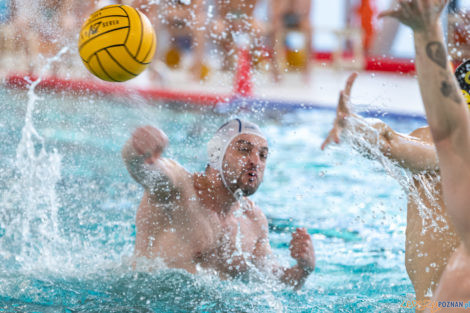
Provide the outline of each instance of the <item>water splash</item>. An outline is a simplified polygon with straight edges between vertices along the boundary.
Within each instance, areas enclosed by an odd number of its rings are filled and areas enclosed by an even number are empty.
[[[380,132],[367,121],[361,117],[350,117],[348,120],[349,126],[345,130],[345,139],[362,154],[367,157],[372,158],[380,162],[387,173],[396,180],[408,195],[409,200],[417,204],[419,213],[422,218],[423,228],[423,233],[429,230],[436,231],[444,231],[443,227],[438,224],[448,225],[442,214],[443,212],[438,202],[440,196],[435,186],[440,182],[440,176],[433,172],[414,173],[400,166],[397,161],[392,160],[384,155],[380,149]],[[356,129],[366,129],[365,133],[358,134]],[[440,214],[432,214],[437,211]],[[421,194],[418,185],[422,190]]]
[[[237,228],[235,240],[235,250],[232,254],[230,260],[237,257],[241,257],[246,264],[249,272],[258,272],[256,267],[250,260],[253,256],[248,252],[243,252],[242,245],[242,241],[241,224],[240,220],[237,220]],[[234,193],[235,197],[239,203],[239,208],[233,213],[235,217],[239,219],[239,218],[246,219],[246,212],[252,209],[249,203],[244,196],[242,189],[237,189]]]
[[[28,91],[28,100],[25,117],[25,124],[21,133],[21,138],[16,150],[14,177],[0,204],[2,208],[0,212],[0,226],[4,231],[4,235],[0,239],[0,256],[14,262],[22,268],[29,267],[41,260],[41,264],[48,266],[48,262],[55,253],[54,247],[61,243],[61,237],[58,218],[59,201],[54,187],[61,178],[61,156],[57,151],[47,152],[44,139],[34,128],[33,116],[36,103],[41,99],[34,91],[41,81],[43,76],[54,62],[58,61],[69,49],[65,46],[56,56],[48,60],[47,64],[42,70],[39,78],[31,82]]]
[[[102,175],[88,179],[76,172],[76,163],[62,162],[62,178],[55,190],[60,198],[59,227],[69,240],[66,245],[49,251],[73,254],[65,257],[66,264],[45,270],[32,273],[21,269],[15,272],[6,262],[0,270],[0,298],[11,299],[21,306],[20,311],[95,311],[112,312],[123,311],[234,312],[270,312],[333,311],[349,312],[361,307],[361,311],[376,312],[398,311],[401,301],[412,288],[404,270],[400,244],[395,235],[386,233],[374,241],[353,242],[336,237],[317,240],[316,245],[320,263],[317,271],[307,282],[303,290],[296,292],[280,284],[278,279],[268,280],[267,275],[251,275],[224,281],[216,275],[193,275],[180,270],[159,268],[153,264],[137,265],[135,270],[126,263],[120,267],[119,257],[131,254],[134,242],[133,224],[135,220],[135,210],[141,198],[141,190],[124,179],[128,175],[121,176]],[[60,115],[76,133],[89,136],[99,127],[107,126],[99,116],[104,115],[107,121],[113,116],[113,127],[100,132],[99,153],[91,153],[88,144],[74,141],[72,146],[61,146],[60,151],[64,159],[83,151],[87,159],[80,165],[97,173],[119,172],[123,165],[117,152],[120,146],[107,154],[107,143],[123,133],[118,141],[119,146],[128,136],[129,119],[129,106],[119,108],[114,101],[92,103],[80,97],[80,111],[70,110],[70,117],[93,116],[82,123],[72,120],[65,114]],[[328,202],[331,198],[324,197],[324,189],[304,194],[305,203],[285,207],[290,190],[279,172],[275,179],[265,180],[266,193],[257,193],[261,198],[256,199],[272,217],[293,216],[287,221],[290,228],[297,225],[294,221],[304,219],[302,225],[336,225],[337,216],[330,213],[337,209]],[[221,117],[212,117],[202,113],[176,113],[154,114],[167,110],[155,107],[155,111],[148,111],[160,121],[163,129],[171,129],[180,152],[174,152],[175,158],[184,160],[183,164],[192,164],[194,171],[201,165],[194,161],[194,155],[204,155],[202,144],[207,129],[210,134],[221,121]],[[325,117],[316,111],[311,113],[301,112],[288,124],[270,126],[272,137],[278,140],[278,151],[295,151],[302,161],[316,158],[308,147],[318,144],[320,137],[310,135],[322,133],[326,127]],[[271,232],[273,253],[276,263],[288,266],[291,259],[287,250],[288,234]],[[58,98],[50,103],[55,113],[78,107],[70,98]],[[357,224],[366,239],[368,234],[385,233],[375,219],[369,225]],[[192,129],[191,123],[202,124],[202,137],[190,138],[183,129]],[[314,207],[324,208],[328,215],[325,223],[321,221],[311,207],[317,198],[319,203]],[[303,165],[300,170],[283,167],[293,178],[308,176]],[[273,164],[293,164],[290,160],[284,161],[285,153],[273,154]],[[292,134],[293,126],[301,141],[299,149],[292,149],[294,140]],[[387,254],[379,252],[389,243],[399,249]],[[308,135],[301,135],[297,125],[304,125]],[[268,199],[280,195],[284,197],[274,200],[271,209]],[[394,199],[390,207],[395,213],[395,203],[403,203]],[[322,184],[330,190],[336,188],[335,184]],[[111,261],[104,265],[98,262],[104,257]],[[386,186],[395,190],[397,185],[384,182]],[[309,215],[301,216],[298,212],[308,209]],[[69,271],[70,265],[79,270],[73,272]],[[323,157],[318,153],[318,162],[323,162]],[[121,179],[125,181],[121,184],[112,184]],[[83,124],[88,127],[87,132],[82,129]],[[345,184],[339,179],[337,185]],[[29,257],[31,261],[42,262]],[[140,122],[140,114],[135,118]],[[343,208],[349,207],[341,202]]]

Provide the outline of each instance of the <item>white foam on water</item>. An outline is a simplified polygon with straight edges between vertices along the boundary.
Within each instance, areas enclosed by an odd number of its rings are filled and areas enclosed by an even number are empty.
[[[380,150],[379,139],[380,133],[366,121],[360,117],[350,117],[348,121],[351,127],[346,128],[344,138],[354,147],[360,152],[367,157],[371,157],[381,163],[387,174],[394,178],[408,195],[409,199],[418,205],[418,210],[423,222],[423,233],[429,230],[438,231],[445,231],[437,222],[446,222],[442,215],[432,213],[435,211],[442,212],[442,209],[437,202],[439,196],[435,188],[436,184],[440,181],[440,176],[432,173],[414,173],[401,167],[394,161],[384,155]],[[425,198],[430,203],[431,207],[425,204],[421,196],[417,187],[418,183],[422,187],[425,192]],[[357,126],[368,130],[367,135],[359,134],[355,132]]]
[[[43,69],[39,78],[34,81],[30,81],[24,127],[21,132],[21,138],[16,150],[15,169],[15,174],[9,189],[4,193],[1,205],[3,208],[0,212],[0,226],[5,230],[3,235],[0,239],[0,255],[6,259],[13,260],[23,269],[33,268],[39,265],[51,268],[57,265],[53,260],[61,253],[56,248],[63,243],[58,220],[58,211],[60,204],[55,188],[57,183],[61,178],[61,155],[55,150],[48,152],[44,138],[38,133],[34,126],[33,117],[36,103],[42,99],[34,92],[42,79],[43,74],[47,72],[52,63],[57,61],[69,50],[65,46],[57,55],[50,59]]]

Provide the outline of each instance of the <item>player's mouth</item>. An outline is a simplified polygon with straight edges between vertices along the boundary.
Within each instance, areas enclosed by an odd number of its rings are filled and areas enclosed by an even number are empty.
[[[257,180],[258,180],[258,176],[257,171],[251,170],[250,170],[246,172],[247,177],[248,175],[248,180],[251,182],[253,182]]]

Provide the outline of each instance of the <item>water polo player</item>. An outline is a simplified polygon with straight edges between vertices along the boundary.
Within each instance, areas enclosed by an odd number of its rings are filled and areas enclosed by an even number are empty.
[[[461,302],[457,309],[451,308],[443,310],[446,312],[464,312],[463,303],[470,301],[470,286],[467,279],[470,277],[469,202],[470,177],[469,173],[470,143],[470,123],[468,111],[468,104],[459,92],[457,83],[447,60],[447,54],[440,17],[449,0],[411,0],[409,1],[399,1],[395,9],[384,12],[380,16],[394,17],[412,29],[415,44],[416,66],[421,93],[431,134],[436,148],[442,184],[442,191],[447,207],[447,213],[451,219],[461,243],[450,257],[440,279],[432,298],[436,302],[450,301]],[[465,77],[458,71],[457,77],[458,81]]]
[[[250,122],[234,119],[220,127],[208,144],[209,163],[204,173],[190,173],[175,161],[160,157],[168,142],[166,135],[159,129],[149,126],[138,128],[124,146],[122,156],[131,176],[145,188],[144,195],[137,212],[136,221],[137,228],[135,250],[135,258],[144,257],[148,259],[162,258],[169,267],[184,269],[196,274],[198,266],[216,270],[222,278],[237,276],[253,267],[270,270],[279,276],[280,280],[299,288],[314,269],[315,259],[312,241],[305,229],[298,229],[293,233],[290,244],[291,256],[297,261],[297,265],[290,268],[272,266],[272,254],[268,236],[268,225],[266,216],[247,196],[255,193],[262,181],[268,154],[268,143],[258,126]]]
[[[350,112],[349,99],[352,86],[357,74],[352,74],[349,78],[345,89],[341,92],[337,110],[337,114],[333,128],[322,146],[323,150],[330,142],[340,143],[340,137],[349,136],[354,137],[347,141],[352,143],[353,147],[363,153],[375,158],[372,146],[378,147],[383,156],[395,162],[396,165],[413,172],[413,184],[414,190],[408,186],[403,186],[411,190],[408,196],[405,260],[406,268],[415,290],[417,300],[429,299],[434,291],[445,267],[453,253],[460,243],[460,239],[457,234],[448,214],[443,195],[437,156],[429,126],[422,127],[413,131],[408,135],[397,133],[381,120],[375,119],[366,119]],[[468,104],[470,104],[470,60],[460,65],[455,71],[455,75]],[[427,212],[419,212],[423,209]]]

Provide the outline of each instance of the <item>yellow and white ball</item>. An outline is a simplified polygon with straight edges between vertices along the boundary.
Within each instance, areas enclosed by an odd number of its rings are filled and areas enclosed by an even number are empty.
[[[156,37],[155,32],[148,18],[141,12],[127,5],[109,5],[93,13],[84,23],[80,32],[79,43],[79,53],[82,60],[88,70],[96,76],[106,81],[121,82],[134,78],[147,68],[153,58],[156,48]]]

